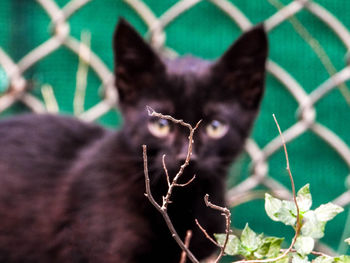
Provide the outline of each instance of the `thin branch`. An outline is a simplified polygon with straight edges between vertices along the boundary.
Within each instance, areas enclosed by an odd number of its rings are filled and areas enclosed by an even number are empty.
[[[188,139],[188,146],[186,158],[185,162],[181,165],[179,170],[171,182],[168,173],[165,162],[165,158],[163,155],[163,168],[167,178],[168,190],[166,194],[163,198],[161,207],[155,200],[152,195],[150,185],[150,181],[148,172],[147,157],[147,149],[146,145],[143,145],[143,152],[144,170],[146,189],[146,196],[154,207],[160,212],[164,219],[173,237],[180,247],[187,255],[190,260],[195,263],[199,263],[198,260],[186,246],[181,239],[175,229],[169,216],[167,212],[167,208],[170,202],[170,200],[174,187],[180,187],[185,186],[192,182],[195,177],[194,177],[188,182],[184,184],[178,184],[177,182],[182,175],[185,169],[189,164],[192,153],[193,142],[193,136],[195,131],[198,127],[201,121],[200,121],[193,127],[187,123],[182,120],[178,120],[169,115],[164,115],[160,113],[155,112],[151,107],[147,106],[148,115],[169,120],[177,124],[179,124],[188,128],[190,132]]]
[[[188,182],[181,184],[176,183],[175,186],[182,187],[184,187],[188,185],[192,182],[193,182],[196,177],[196,175],[194,175]]]
[[[208,240],[209,240],[215,245],[221,248],[221,246],[210,236],[207,232],[200,224],[196,218],[195,221],[200,230],[201,230]]]
[[[311,251],[310,254],[317,256],[322,256],[330,258],[332,258],[332,256],[326,254],[321,252],[315,251]],[[290,252],[297,252],[297,250],[295,249],[291,249]],[[283,252],[287,249],[282,249],[279,251]]]
[[[286,161],[286,169],[288,172],[288,173],[290,180],[292,189],[293,199],[294,202],[296,207],[297,213],[296,218],[297,216],[297,221],[296,226],[295,235],[292,242],[291,247],[295,245],[294,244],[299,233],[301,226],[301,224],[299,216],[300,213],[299,208],[296,197],[296,193],[294,181],[291,171],[290,167],[288,154],[286,144],[284,137],[277,120],[274,114],[273,113],[273,117],[279,132],[283,144]]]
[[[225,207],[223,207],[213,204],[209,201],[209,196],[207,193],[204,198],[205,204],[209,207],[216,210],[220,211],[223,213],[221,214],[225,216],[226,223],[226,227],[225,232],[226,233],[225,240],[223,246],[220,246],[221,249],[219,254],[215,261],[215,263],[219,262],[219,260],[223,257],[225,252],[224,252],[229,239],[230,232],[231,218],[231,214],[229,209]]]
[[[170,180],[167,168],[165,162],[165,153],[162,157],[162,161],[163,169],[165,173],[168,186],[169,188],[171,184],[170,185]]]
[[[151,192],[150,187],[150,182],[148,170],[147,151],[147,146],[145,145],[143,145],[143,153],[144,169],[145,181],[146,189],[146,193],[145,195],[149,200],[154,207],[160,212],[162,212],[161,206],[156,202]]]
[[[190,241],[192,237],[192,232],[191,230],[187,230],[185,240],[184,244],[185,243],[186,248],[189,248]],[[186,251],[182,251],[182,252],[181,256],[180,261],[179,263],[186,263],[186,257],[187,259]]]
[[[295,204],[297,212],[297,216],[296,214],[297,220],[295,230],[295,234],[291,243],[288,249],[284,250],[283,254],[277,257],[272,259],[256,260],[247,260],[237,261],[234,263],[264,263],[277,261],[285,257],[292,251],[293,251],[293,247],[300,232],[301,226],[301,224],[299,214],[300,213],[298,204],[296,199],[296,195],[295,186],[293,178],[290,167],[289,161],[288,154],[284,137],[277,120],[274,114],[273,113],[273,117],[277,127],[283,144],[286,161],[286,169],[288,172],[289,177],[291,182],[292,191],[293,195],[293,200]]]
[[[193,129],[191,125],[185,122],[181,119],[176,119],[169,115],[164,115],[153,110],[150,106],[146,106],[147,111],[149,116],[159,117],[160,118],[169,120],[174,123],[179,124],[186,127],[190,130],[192,130]]]

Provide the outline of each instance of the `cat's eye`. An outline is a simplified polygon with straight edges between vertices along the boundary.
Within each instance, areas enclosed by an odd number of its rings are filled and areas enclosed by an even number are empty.
[[[208,136],[214,139],[219,139],[223,137],[227,133],[228,129],[228,125],[218,120],[212,120],[206,127],[206,132]]]
[[[167,136],[170,132],[171,128],[170,122],[169,121],[165,119],[158,118],[156,119],[151,119],[148,123],[148,128],[152,135],[157,136],[155,137],[163,138]]]

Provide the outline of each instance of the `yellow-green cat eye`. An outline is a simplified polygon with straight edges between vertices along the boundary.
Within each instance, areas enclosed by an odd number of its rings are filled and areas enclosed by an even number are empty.
[[[152,135],[157,136],[155,137],[163,138],[167,136],[170,132],[170,123],[168,120],[159,118],[160,119],[151,119],[148,123],[148,128]]]
[[[206,132],[208,136],[214,139],[218,139],[223,137],[227,133],[228,129],[228,125],[220,121],[216,120],[212,120],[206,127]]]

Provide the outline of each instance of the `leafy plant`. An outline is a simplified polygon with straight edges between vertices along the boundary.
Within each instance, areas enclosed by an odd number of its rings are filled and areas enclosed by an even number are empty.
[[[272,262],[285,263],[291,261],[294,263],[310,263],[308,255],[313,254],[319,256],[312,260],[312,263],[350,263],[350,256],[343,255],[337,257],[333,257],[317,252],[313,251],[315,240],[323,237],[326,223],[331,220],[338,214],[343,211],[343,208],[332,203],[323,204],[314,210],[311,210],[312,202],[312,198],[308,183],[298,191],[296,197],[297,206],[294,202],[279,199],[274,197],[267,193],[265,195],[265,210],[267,214],[273,221],[277,221],[293,227],[296,232],[295,243],[287,251],[281,248],[284,238],[264,236],[263,234],[257,234],[246,224],[240,237],[230,234],[225,249],[225,253],[232,256],[241,255],[247,260],[251,260],[255,262]],[[223,246],[227,234],[216,234],[215,237],[219,245]],[[350,244],[350,237],[344,241]]]
[[[225,250],[225,254],[234,256],[237,255],[241,255],[248,259],[254,259],[273,258],[277,256],[280,252],[280,247],[284,239],[276,237],[266,237],[262,234],[258,235],[246,224],[245,228],[244,228],[240,238],[232,234],[229,235],[229,240],[226,246]],[[223,246],[226,234],[216,234],[215,237],[219,245]]]

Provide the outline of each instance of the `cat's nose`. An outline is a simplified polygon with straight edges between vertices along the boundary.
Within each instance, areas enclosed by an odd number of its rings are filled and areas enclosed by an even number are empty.
[[[177,150],[179,151],[176,156],[177,161],[182,164],[183,163],[185,162],[187,157],[188,151],[188,144],[186,139],[184,137],[183,140],[180,145],[182,146]],[[195,146],[194,148],[192,144],[192,149],[190,157],[190,161],[195,161],[197,160],[197,156]]]

